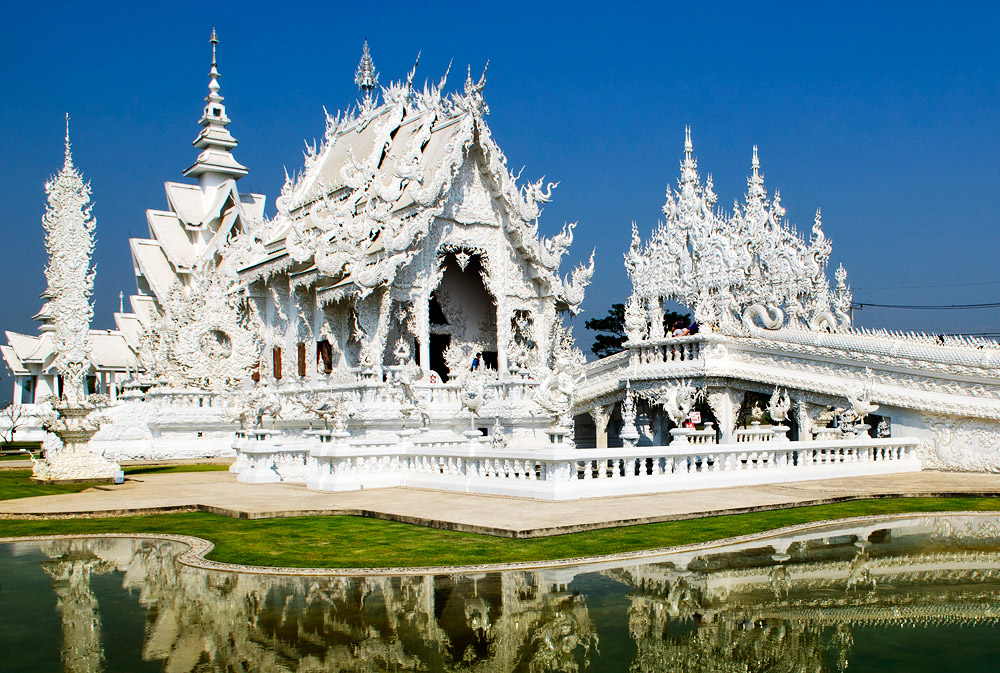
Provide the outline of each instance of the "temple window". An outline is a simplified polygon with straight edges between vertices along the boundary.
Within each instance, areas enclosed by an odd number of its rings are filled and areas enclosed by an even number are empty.
[[[327,339],[323,339],[316,342],[316,351],[317,371],[328,374],[332,372],[332,345]]]

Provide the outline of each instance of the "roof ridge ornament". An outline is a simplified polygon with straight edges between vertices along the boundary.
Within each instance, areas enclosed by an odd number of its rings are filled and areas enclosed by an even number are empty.
[[[413,89],[412,87],[416,71],[419,64],[420,57],[422,52],[418,50],[418,54],[417,55],[413,66],[411,70],[408,74],[406,80],[406,86],[407,90]]]
[[[365,39],[363,45],[363,54],[355,73],[355,82],[359,89],[366,97],[372,95],[378,83],[378,73],[375,68],[370,52],[368,41]]]

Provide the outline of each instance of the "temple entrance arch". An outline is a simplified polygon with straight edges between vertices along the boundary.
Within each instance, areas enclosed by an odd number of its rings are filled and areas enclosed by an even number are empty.
[[[429,366],[445,381],[452,379],[460,372],[470,370],[476,361],[480,367],[497,368],[498,356],[497,344],[496,303],[484,284],[485,271],[480,255],[460,250],[446,252],[441,280],[430,296],[428,310],[429,336]]]

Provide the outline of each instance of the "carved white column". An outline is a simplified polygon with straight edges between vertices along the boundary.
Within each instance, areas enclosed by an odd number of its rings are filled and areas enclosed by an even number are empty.
[[[624,447],[629,448],[634,448],[637,444],[639,437],[639,433],[636,427],[636,397],[629,387],[626,387],[625,396],[621,406],[621,410],[622,428],[620,434]]]
[[[589,413],[595,423],[596,439],[596,448],[607,448],[608,444],[607,428],[615,405],[609,405],[592,409]]]
[[[648,309],[650,324],[650,339],[657,339],[664,338],[665,335],[663,321],[663,317],[662,300],[658,297],[651,297],[648,303],[649,311]]]
[[[419,300],[418,314],[416,320],[418,331],[417,337],[418,341],[420,365],[426,376],[430,371],[430,335],[429,310],[430,292],[428,291],[422,294]]]
[[[719,424],[721,436],[720,443],[730,443],[734,441],[734,433],[736,421],[735,394],[730,387],[714,387],[709,390],[708,397],[708,402]]]
[[[509,307],[509,303],[502,295],[497,297],[496,304],[497,346],[498,372],[502,378],[506,376],[508,371],[508,361],[507,346],[510,340],[512,331],[511,323],[512,317]]]
[[[796,413],[796,417],[798,428],[798,441],[813,441],[812,427],[812,421],[809,415],[809,406],[804,398],[798,398],[795,403]]]

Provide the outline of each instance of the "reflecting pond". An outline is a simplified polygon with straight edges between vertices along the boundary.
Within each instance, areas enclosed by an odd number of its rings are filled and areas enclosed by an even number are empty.
[[[641,559],[532,570],[452,575],[333,577],[302,577],[227,573],[188,568],[175,560],[183,545],[163,540],[98,538],[1,544],[0,554],[0,668],[4,673],[46,671],[200,671],[617,671],[997,671],[1000,663],[1000,518],[985,516],[925,516],[816,527],[791,535]]]

